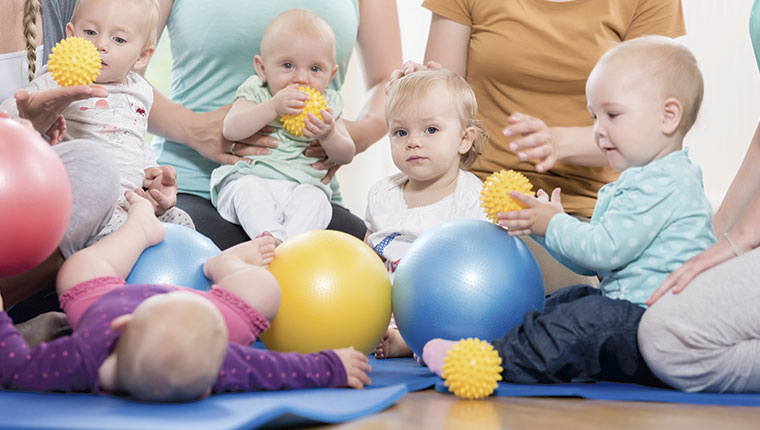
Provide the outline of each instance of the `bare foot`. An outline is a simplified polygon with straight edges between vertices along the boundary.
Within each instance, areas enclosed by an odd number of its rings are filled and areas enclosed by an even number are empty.
[[[282,242],[282,240],[280,240],[274,237],[271,232],[267,231],[263,231],[263,232],[256,236],[255,240],[260,238],[269,237],[273,239],[274,239],[274,241],[275,247],[280,245]]]
[[[426,343],[423,349],[422,358],[424,362],[432,372],[442,377],[443,370],[442,369],[444,356],[445,357],[448,351],[458,342],[437,338],[431,340]]]
[[[60,312],[47,312],[23,323],[18,324],[14,327],[19,331],[29,347],[34,348],[41,343],[51,341],[61,336],[66,335],[71,333],[71,328],[65,314]]]
[[[411,357],[413,353],[404,340],[397,329],[392,328],[388,328],[382,340],[374,352],[375,357],[379,359],[385,358],[406,357]]]
[[[364,385],[368,385],[372,382],[367,374],[371,369],[368,363],[368,358],[362,353],[356,350],[352,347],[347,348],[337,349],[333,350],[339,357],[346,371],[348,381],[347,382],[347,386],[351,388],[361,389]]]
[[[274,258],[275,254],[275,243],[276,239],[270,235],[263,236],[261,235],[254,239],[236,245],[225,250],[221,253],[208,259],[204,265],[204,275],[217,282],[227,275],[234,272],[234,269],[239,269],[253,265],[262,267],[266,267]]]
[[[163,240],[165,231],[163,224],[158,219],[155,215],[153,206],[149,201],[139,196],[130,190],[125,193],[126,198],[129,203],[128,216],[126,223],[136,223],[142,231],[149,247],[158,244]]]

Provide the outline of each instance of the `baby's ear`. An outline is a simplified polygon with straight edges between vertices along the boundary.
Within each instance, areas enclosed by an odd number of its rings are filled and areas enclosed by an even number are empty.
[[[70,22],[68,22],[65,29],[66,31],[66,37],[72,37],[74,33],[73,32],[73,24]]]
[[[463,130],[462,137],[459,144],[458,152],[461,154],[465,154],[469,151],[473,144],[476,136],[476,131],[474,127],[469,127]]]
[[[265,68],[262,57],[260,55],[256,55],[254,58],[254,68],[258,76],[262,81],[262,82],[266,82],[265,69]]]
[[[146,68],[152,56],[155,51],[155,46],[148,46],[143,48],[142,52],[133,66],[133,70],[142,70]]]
[[[127,325],[131,320],[134,316],[131,314],[124,314],[112,320],[111,324],[111,328],[115,331],[119,332],[123,332]]]
[[[671,135],[677,131],[681,122],[683,115],[683,107],[680,101],[673,97],[669,97],[664,101],[662,110],[663,114],[662,121],[662,132],[666,135]]]

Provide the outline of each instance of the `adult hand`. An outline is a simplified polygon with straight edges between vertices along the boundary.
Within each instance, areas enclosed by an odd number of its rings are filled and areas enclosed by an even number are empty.
[[[334,162],[330,161],[319,140],[317,139],[311,141],[308,147],[304,151],[305,156],[310,157],[319,158],[320,160],[311,164],[312,167],[318,170],[326,170],[326,174],[321,181],[324,184],[329,184],[340,166]]]
[[[61,142],[62,141],[66,131],[66,122],[64,116],[60,115],[56,121],[50,127],[45,134],[48,136],[50,145],[53,146]]]
[[[549,170],[556,162],[558,158],[554,134],[551,129],[540,119],[518,112],[514,112],[508,119],[509,125],[503,129],[503,134],[507,137],[522,136],[509,144],[509,150],[516,154],[519,161],[537,160],[536,171],[541,172]]]
[[[677,294],[684,290],[689,283],[698,275],[706,270],[715,266],[736,256],[732,247],[727,239],[725,238],[688,260],[679,268],[672,272],[654,292],[645,303],[650,306],[672,289],[673,293]]]
[[[185,143],[194,149],[206,159],[222,164],[234,164],[239,161],[251,162],[244,156],[257,155],[265,155],[269,153],[269,149],[277,146],[276,140],[267,134],[272,133],[274,129],[268,126],[261,129],[258,133],[243,140],[233,142],[224,138],[222,132],[223,120],[232,105],[226,105],[215,110],[205,113],[197,113],[191,122],[193,140]]]
[[[14,93],[19,116],[30,120],[37,131],[41,133],[47,133],[60,117],[65,109],[73,102],[93,97],[108,97],[108,92],[104,87],[98,85],[76,86],[54,88],[32,93],[20,89]]]
[[[171,166],[165,165],[163,166],[145,168],[145,175],[142,189],[135,190],[135,193],[146,199],[153,205],[156,216],[160,216],[164,214],[176,204],[177,192],[176,170]]]
[[[390,76],[385,88],[385,92],[387,93],[391,86],[398,80],[402,77],[420,70],[433,69],[440,69],[442,66],[438,63],[433,61],[429,61],[424,64],[417,63],[413,61],[407,61],[401,69],[397,69],[393,70]]]

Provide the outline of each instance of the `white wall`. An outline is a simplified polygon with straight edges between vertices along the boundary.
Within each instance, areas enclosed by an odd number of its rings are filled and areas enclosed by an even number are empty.
[[[753,54],[748,32],[749,13],[753,0],[683,0],[688,34],[684,41],[692,50],[700,63],[705,79],[706,93],[700,117],[686,140],[692,159],[703,167],[706,192],[716,209],[736,172],[760,118],[760,78]],[[395,171],[389,153],[387,137],[359,156],[348,166],[342,167],[338,173],[346,206],[357,215],[363,216],[366,204],[366,192],[372,184]],[[404,58],[419,61],[423,58],[431,13],[421,7],[421,0],[397,0],[400,18]],[[357,54],[350,65],[344,90],[346,105],[346,117],[351,118],[361,108],[364,84]]]

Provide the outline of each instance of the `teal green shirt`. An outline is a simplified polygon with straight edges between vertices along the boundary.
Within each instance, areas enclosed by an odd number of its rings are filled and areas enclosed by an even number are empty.
[[[359,22],[359,14],[356,0],[309,1],[305,0],[228,0],[217,2],[202,0],[175,0],[167,25],[171,46],[172,62],[171,99],[196,112],[207,112],[233,102],[237,88],[250,76],[254,74],[253,58],[258,52],[264,30],[272,18],[287,9],[299,7],[310,9],[325,19],[332,26],[336,39],[336,59],[340,69],[329,85],[331,89],[340,90],[343,83],[346,70],[356,40]],[[172,164],[178,173],[178,192],[193,194],[210,199],[210,173],[220,165],[204,158],[194,150],[184,145],[157,138],[153,140],[153,148],[160,164]],[[340,203],[340,193],[334,187],[332,195],[332,202]]]
[[[308,137],[300,136],[294,136],[285,130],[278,118],[269,123],[275,130],[271,135],[277,140],[278,146],[272,149],[268,155],[248,156],[250,163],[240,161],[232,165],[222,165],[213,170],[211,177],[211,201],[216,206],[219,191],[225,179],[234,174],[255,175],[262,178],[287,180],[303,184],[310,184],[322,189],[329,198],[332,193],[331,188],[320,182],[325,173],[310,166],[319,159],[305,156],[303,152],[313,139]],[[237,92],[235,97],[242,97],[251,102],[258,104],[270,100],[272,96],[268,88],[257,75],[253,75],[241,85]],[[342,98],[339,92],[327,88],[324,97],[328,107],[332,109],[335,120],[341,117],[343,105]]]
[[[751,9],[749,26],[751,39],[753,45],[756,61],[758,64],[758,68],[760,68],[760,0],[755,0]]]

